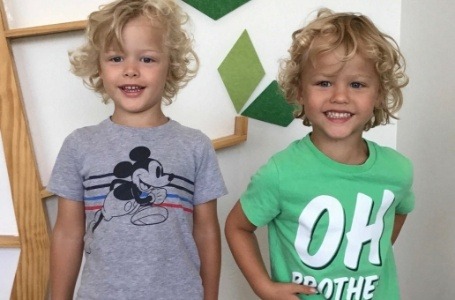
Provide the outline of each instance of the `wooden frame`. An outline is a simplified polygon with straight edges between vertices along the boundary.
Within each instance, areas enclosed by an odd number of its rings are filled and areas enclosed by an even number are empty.
[[[86,21],[81,21],[9,30],[2,0],[0,2],[0,125],[13,202],[18,228],[19,236],[0,236],[0,248],[20,248],[21,252],[19,262],[11,295],[11,299],[46,299],[49,279],[49,267],[50,233],[49,224],[42,200],[50,196],[43,186],[40,178],[32,145],[32,141],[26,117],[16,70],[10,44],[12,39],[75,31],[85,29]],[[248,118],[236,116],[234,134],[229,136],[212,140],[215,150],[233,146],[243,142],[247,139]]]
[[[18,227],[19,237],[0,237],[0,247],[20,247],[21,250],[18,267],[10,299],[45,299],[49,274],[49,229],[41,197],[42,184],[39,176],[25,114],[9,41],[4,34],[7,27],[4,11],[2,4],[0,18],[0,67],[0,127],[10,183],[14,209]]]

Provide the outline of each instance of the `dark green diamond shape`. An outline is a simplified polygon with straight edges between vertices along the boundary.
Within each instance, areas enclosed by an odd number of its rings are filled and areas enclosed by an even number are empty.
[[[266,122],[286,127],[293,121],[294,117],[293,115],[294,107],[286,102],[283,94],[278,85],[277,81],[273,81],[254,101],[254,102],[243,111],[241,115],[249,117]]]
[[[201,12],[215,20],[217,20],[222,17],[249,1],[250,0],[217,0],[219,1],[213,0],[182,0]]]
[[[261,64],[258,56],[252,43],[247,31],[245,30],[239,38],[224,60],[218,68],[219,73],[237,112],[241,110],[265,74],[265,72]]]

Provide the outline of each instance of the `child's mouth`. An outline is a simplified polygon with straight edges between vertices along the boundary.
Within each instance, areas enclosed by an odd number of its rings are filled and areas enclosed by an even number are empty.
[[[352,115],[351,113],[347,112],[343,112],[327,111],[329,112],[325,112],[325,114],[328,118],[333,119],[346,119],[351,117]]]
[[[120,86],[120,88],[123,92],[128,93],[137,93],[144,89],[144,87],[136,85],[122,85],[124,86]]]

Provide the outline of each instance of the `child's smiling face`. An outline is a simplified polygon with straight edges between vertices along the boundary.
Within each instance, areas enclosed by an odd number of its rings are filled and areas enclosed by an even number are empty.
[[[314,66],[308,61],[302,71],[300,94],[300,102],[304,107],[306,116],[309,120],[313,128],[312,139],[322,142],[344,141],[346,140],[357,141],[361,140],[365,125],[373,116],[374,107],[380,103],[380,82],[373,61],[358,53],[346,62],[339,61],[344,55],[344,48],[339,48],[328,53],[322,54],[317,57]]]
[[[125,125],[134,126],[145,126],[158,124],[146,124],[145,120],[165,120],[161,107],[161,102],[168,74],[169,64],[169,54],[164,45],[164,29],[152,24],[150,20],[142,15],[129,21],[122,30],[122,50],[117,47],[111,47],[102,52],[100,56],[100,77],[107,93],[114,102],[115,108],[112,118],[114,122]]]

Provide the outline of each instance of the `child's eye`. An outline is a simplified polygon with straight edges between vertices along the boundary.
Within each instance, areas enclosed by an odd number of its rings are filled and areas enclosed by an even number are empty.
[[[155,61],[153,58],[147,57],[143,57],[142,59],[141,57],[141,61],[145,63],[151,63]]]
[[[352,88],[358,89],[364,87],[364,84],[363,84],[359,82],[352,82],[351,85]]]
[[[118,62],[122,62],[123,60],[123,58],[119,56],[114,56],[116,57],[112,57],[108,60],[110,61],[118,63]]]
[[[325,87],[330,87],[331,85],[332,84],[328,81],[321,81],[317,83],[318,86]]]

